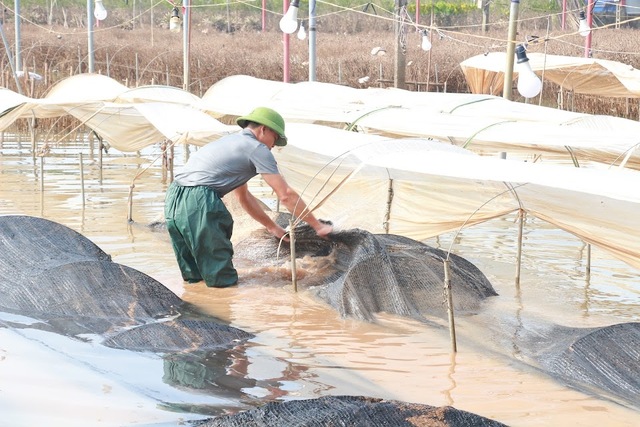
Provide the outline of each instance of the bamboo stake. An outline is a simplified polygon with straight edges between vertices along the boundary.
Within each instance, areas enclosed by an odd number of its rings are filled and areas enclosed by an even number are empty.
[[[168,165],[167,140],[165,139],[161,142],[161,146],[160,146],[162,154],[162,183],[165,184],[167,179]]]
[[[523,234],[523,226],[525,214],[523,210],[519,210],[519,220],[518,241],[517,254],[516,267],[515,283],[518,287],[520,283],[521,267],[522,248]]]
[[[41,216],[44,216],[44,155],[40,157],[40,192],[41,212]]]
[[[455,329],[454,312],[452,296],[451,292],[450,269],[450,261],[446,258],[443,263],[444,267],[444,288],[447,304],[448,319],[449,323],[449,328],[452,350],[454,353],[457,352],[456,334]]]
[[[135,184],[131,183],[128,198],[128,218],[127,218],[129,222],[133,222],[132,216],[133,204],[133,189],[135,188]]]
[[[294,223],[293,216],[289,222],[289,229],[290,227],[289,235],[290,241],[291,263],[291,269],[292,281],[294,292],[298,292],[297,285],[297,280],[296,261],[295,240]]]
[[[394,194],[393,187],[393,179],[389,179],[388,193],[387,204],[386,208],[384,224],[385,233],[389,235],[389,229],[390,213]]]
[[[103,180],[103,153],[104,145],[103,140],[100,136],[99,139],[99,148],[98,146],[99,151],[98,155],[99,165],[99,184],[102,184]]]
[[[37,148],[37,145],[34,126],[30,124],[29,126],[31,139],[31,143],[32,159],[35,160]],[[32,119],[27,119],[28,123],[30,120]]]
[[[170,155],[168,160],[169,162],[170,182],[173,182],[174,176],[174,144],[170,144]]]
[[[93,161],[94,155],[94,144],[95,146],[94,132],[90,131],[88,135],[89,147],[89,153],[90,159],[92,159]]]
[[[83,209],[85,206],[85,192],[84,177],[83,158],[83,154],[79,152],[80,172],[81,192],[82,204]]]
[[[587,255],[586,274],[587,280],[590,280],[591,268],[591,244],[588,243],[587,246]]]

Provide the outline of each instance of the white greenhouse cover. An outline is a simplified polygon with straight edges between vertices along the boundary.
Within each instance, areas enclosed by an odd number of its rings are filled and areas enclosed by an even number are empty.
[[[546,81],[551,81],[566,90],[581,94],[587,94],[604,97],[640,98],[640,70],[636,69],[630,65],[610,60],[552,55],[547,55],[540,53],[526,53],[532,70]],[[504,74],[506,67],[506,52],[493,52],[486,55],[479,55],[467,59],[460,64],[471,91],[478,94],[501,94],[503,90]],[[514,69],[514,80],[518,77],[517,64]]]
[[[70,115],[74,117],[97,133],[113,147],[124,152],[134,152],[165,139],[178,143],[186,143],[202,145],[214,138],[236,129],[237,127],[224,125],[206,113],[195,108],[201,98],[182,90],[167,86],[153,86],[130,89],[110,78],[99,74],[80,74],[63,80],[53,87],[45,98],[39,99],[28,98],[6,89],[0,90],[0,131],[7,129],[16,119],[45,118],[52,118]]]
[[[44,99],[31,99],[6,90],[0,91],[0,130],[4,130],[17,118],[76,116],[121,151],[134,151],[163,140],[201,145],[239,127],[223,124],[215,118],[231,119],[263,104],[277,109],[286,117],[289,146],[273,149],[284,177],[323,218],[334,220],[339,227],[357,227],[376,232],[389,232],[420,240],[492,219],[521,209],[614,254],[631,265],[640,268],[640,241],[636,219],[640,216],[640,172],[629,168],[640,165],[637,149],[640,128],[634,121],[572,113],[513,102],[487,95],[418,93],[384,89],[356,89],[323,83],[279,83],[242,76],[229,77],[212,86],[202,99],[175,88],[158,86],[129,89],[101,75],[79,75],[59,83]],[[548,154],[573,152],[581,162],[588,160],[616,164],[626,163],[627,168],[592,167],[586,168],[481,156],[455,145],[465,145],[477,152],[534,152]],[[339,129],[353,123],[360,129],[384,131],[385,136]],[[432,141],[426,137],[437,138],[448,142]]]
[[[595,161],[609,165],[621,165],[640,170],[640,123],[626,119],[577,113],[511,101],[491,95],[457,94],[418,92],[395,89],[356,89],[333,84],[315,82],[289,83],[267,81],[247,76],[231,76],[216,83],[203,95],[202,108],[217,117],[242,115],[259,105],[272,107],[281,113],[287,121],[322,123],[344,126],[354,124],[361,130],[396,136],[433,138],[463,146],[480,153],[505,152],[522,155],[542,155],[546,158],[570,159],[572,154],[579,162]]]

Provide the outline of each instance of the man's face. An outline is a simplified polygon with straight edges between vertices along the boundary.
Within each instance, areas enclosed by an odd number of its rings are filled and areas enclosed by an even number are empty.
[[[279,139],[279,135],[274,131],[268,127],[263,125],[262,127],[261,125],[261,136],[260,141],[264,143],[270,149],[271,149],[275,146],[275,142]]]

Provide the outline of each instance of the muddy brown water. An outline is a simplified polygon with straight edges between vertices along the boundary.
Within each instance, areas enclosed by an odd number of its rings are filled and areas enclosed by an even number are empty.
[[[565,425],[598,426],[639,426],[640,412],[572,389],[518,362],[515,348],[512,354],[494,353],[482,319],[456,318],[459,352],[452,354],[447,328],[435,329],[410,320],[383,314],[376,325],[343,318],[305,291],[294,293],[284,267],[259,268],[247,260],[237,260],[242,284],[232,289],[210,289],[201,284],[183,284],[167,237],[145,226],[162,216],[164,190],[158,148],[150,147],[139,156],[111,151],[103,159],[101,184],[96,154],[74,144],[53,148],[44,161],[44,193],[41,189],[40,160],[32,158],[30,144],[19,144],[6,136],[0,151],[0,214],[19,214],[39,216],[61,223],[85,235],[113,257],[114,261],[145,272],[205,312],[229,321],[234,326],[256,334],[255,343],[231,368],[250,380],[242,390],[248,396],[270,399],[310,398],[328,394],[355,394],[436,405],[449,405],[516,426]],[[27,328],[19,330],[0,328],[0,412],[5,426],[55,425],[72,426],[175,425],[205,416],[182,411],[189,405],[216,411],[237,410],[241,403],[229,397],[216,397],[174,386],[163,381],[164,363],[155,355],[118,351],[105,348],[88,338],[89,344]],[[570,326],[587,327],[634,321],[640,316],[640,290],[637,271],[593,247],[591,277],[585,277],[586,246],[576,238],[539,221],[528,219],[525,226],[521,286],[514,286],[517,229],[513,217],[506,217],[461,232],[427,240],[430,245],[452,250],[476,264],[492,282],[499,295],[484,308],[513,320],[512,325],[524,316]],[[127,223],[128,193],[133,178],[137,175],[133,206],[133,224]],[[269,193],[257,179],[251,187],[267,204],[274,203]],[[324,266],[308,262],[301,265],[301,274],[314,275]],[[30,319],[0,314],[0,320],[29,324]],[[249,231],[255,224],[236,223],[237,237]],[[79,155],[83,151],[84,201],[81,193]],[[178,150],[175,161],[179,167],[184,157]]]

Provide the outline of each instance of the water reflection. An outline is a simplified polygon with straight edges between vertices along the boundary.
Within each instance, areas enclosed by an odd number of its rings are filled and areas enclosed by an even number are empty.
[[[264,378],[264,371],[256,378],[252,377],[251,366],[254,362],[245,347],[237,347],[231,350],[215,352],[193,352],[185,354],[173,354],[163,357],[164,374],[161,380],[175,387],[191,389],[205,394],[227,398],[238,402],[246,407],[252,407],[264,402],[285,398],[292,389],[288,384],[299,384],[304,380],[308,380],[307,368],[302,365],[289,363],[281,360],[273,360],[258,352],[254,352],[254,356],[266,360],[271,360],[270,366],[280,366],[276,372],[269,372],[274,377]],[[206,408],[200,405],[197,413],[212,415],[235,412],[227,407],[213,406]]]

